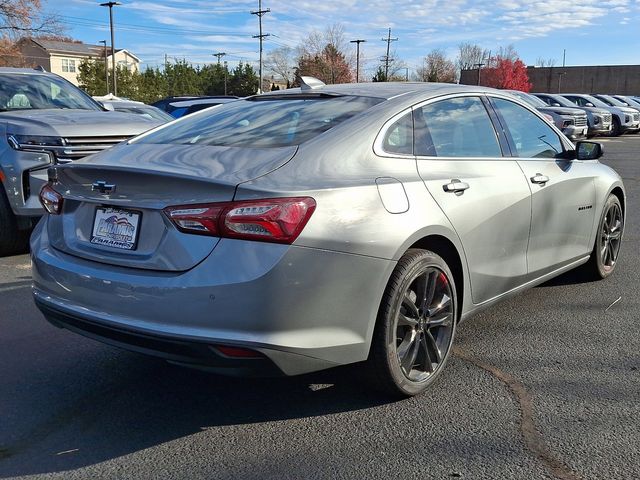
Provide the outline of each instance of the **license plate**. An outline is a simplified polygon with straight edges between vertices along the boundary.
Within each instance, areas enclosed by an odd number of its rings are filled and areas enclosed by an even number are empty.
[[[135,249],[137,243],[139,222],[141,214],[138,212],[107,207],[98,207],[96,210],[91,239],[91,243],[122,249],[131,250]]]

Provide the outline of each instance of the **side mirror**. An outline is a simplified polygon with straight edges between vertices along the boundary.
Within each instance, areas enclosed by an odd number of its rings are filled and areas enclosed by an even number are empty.
[[[557,107],[561,107],[561,104],[557,103],[558,102],[554,102],[553,101],[552,106]]]
[[[589,102],[585,103],[585,106],[588,107],[595,107],[594,104],[593,104]]]
[[[580,143],[580,141],[576,143],[576,158],[579,160],[593,160],[601,158],[604,152],[603,146],[601,143],[585,141]]]

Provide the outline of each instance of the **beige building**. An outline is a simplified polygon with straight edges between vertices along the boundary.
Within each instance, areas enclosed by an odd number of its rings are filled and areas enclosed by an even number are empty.
[[[82,60],[89,58],[103,60],[105,53],[105,47],[98,45],[92,45],[81,43],[66,42],[34,39],[29,38],[20,41],[17,46],[24,57],[26,65],[40,66],[47,71],[60,75],[75,85],[78,85],[77,75],[79,66]],[[140,59],[125,49],[120,49],[115,52],[116,65],[123,66],[131,71],[139,71]],[[110,68],[112,63],[109,47],[107,49],[107,60]]]

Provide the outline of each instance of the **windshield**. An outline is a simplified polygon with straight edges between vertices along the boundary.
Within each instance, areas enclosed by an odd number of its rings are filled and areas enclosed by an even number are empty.
[[[282,96],[266,96],[232,102],[214,109],[189,116],[175,123],[134,140],[138,143],[169,144],[192,144],[220,146],[265,147],[278,147],[298,145],[313,138],[382,101],[378,98],[347,96],[314,96],[284,95]]]
[[[627,106],[625,103],[613,97],[606,95],[604,95],[600,97],[599,98],[606,103],[610,104],[612,106],[623,106],[621,107]]]
[[[63,79],[52,76],[36,74],[2,73],[0,77],[0,111],[28,110],[33,109],[70,109],[101,110],[98,105],[80,90]]]
[[[593,105],[597,107],[601,107],[606,108],[610,106],[606,104],[606,103],[599,99],[595,97],[588,95],[584,95],[583,97],[589,102],[593,104]]]
[[[544,102],[535,96],[529,95],[523,92],[515,91],[511,91],[511,93],[528,104],[534,107],[548,107],[548,105]]]
[[[141,115],[151,119],[160,120],[164,122],[172,121],[174,118],[162,111],[154,107],[146,106],[114,106],[114,110],[127,113],[132,113]]]

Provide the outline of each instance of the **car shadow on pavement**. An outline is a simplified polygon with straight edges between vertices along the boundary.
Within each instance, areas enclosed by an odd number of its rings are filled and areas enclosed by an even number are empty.
[[[9,416],[8,433],[0,425],[0,478],[66,471],[92,465],[217,427],[311,417],[374,407],[392,401],[372,391],[356,380],[358,366],[341,367],[318,373],[286,378],[231,378],[171,365],[160,360],[99,345],[85,358],[65,360],[63,368],[48,368],[46,386],[36,391],[37,396],[32,395],[33,387],[0,393],[0,405],[7,403],[12,407]]]

